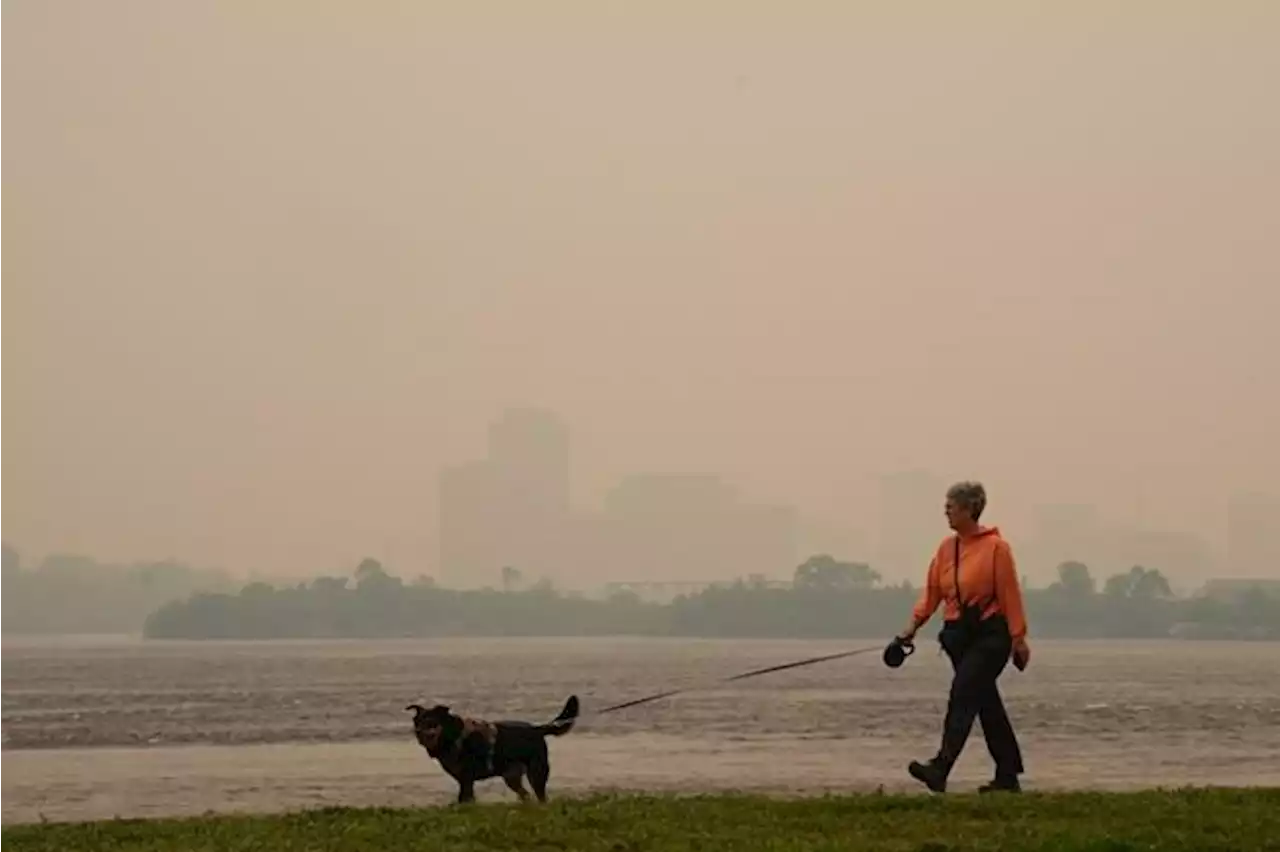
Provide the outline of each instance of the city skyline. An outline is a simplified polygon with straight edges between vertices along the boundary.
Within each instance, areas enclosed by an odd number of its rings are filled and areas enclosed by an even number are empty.
[[[483,453],[488,422],[507,405],[545,404],[575,426],[574,499],[593,507],[629,471],[712,470],[759,499],[795,506],[834,544],[877,556],[880,477],[915,469],[987,482],[993,519],[1022,541],[1038,504],[1091,504],[1115,527],[1192,533],[1225,558],[1230,494],[1278,490],[1280,415],[1272,331],[1279,310],[1280,122],[1271,104],[1280,55],[1252,6],[1100,17],[1078,4],[1011,15],[946,14],[937,27],[903,4],[845,4],[673,15],[655,6],[518,11],[507,29],[474,5],[405,4],[290,14],[145,0],[126,5],[71,0],[6,4],[3,375],[3,534],[31,554],[78,551],[114,561],[156,557],[298,576],[350,566],[371,551],[394,564],[427,566],[436,561],[439,470]]]
[[[560,562],[538,546],[522,546],[517,524],[499,536],[506,550],[486,551],[498,537],[484,533],[470,537],[487,556],[459,560],[457,570],[450,571],[448,551],[449,500],[441,496],[441,556],[437,566],[442,580],[471,585],[489,585],[504,564],[519,568],[523,574],[563,582],[566,574],[593,585],[643,581],[659,583],[721,581],[752,575],[784,580],[801,559],[821,552],[870,564],[889,581],[915,580],[943,534],[940,507],[948,480],[927,470],[913,469],[879,476],[879,502],[874,535],[850,525],[833,537],[874,542],[859,549],[825,547],[819,537],[803,535],[804,513],[792,505],[755,503],[759,509],[784,514],[790,556],[774,551],[772,562],[726,560],[719,568],[705,563],[698,574],[650,543],[670,541],[669,529],[655,527],[634,536],[560,551]],[[1237,517],[1233,539],[1236,558],[1214,553],[1204,539],[1188,531],[1151,529],[1122,524],[1101,514],[1095,505],[1042,503],[1030,506],[1033,522],[1020,529],[1003,527],[1016,546],[1021,570],[1041,583],[1051,580],[1058,563],[1075,560],[1088,563],[1098,576],[1122,571],[1135,564],[1159,568],[1180,588],[1200,584],[1222,566],[1231,577],[1267,576],[1273,544],[1265,529],[1277,499],[1264,494],[1238,495],[1229,508],[1235,518],[1242,504],[1253,510],[1243,524]],[[574,502],[568,471],[572,464],[572,429],[548,408],[507,409],[489,425],[491,456],[447,468],[441,475],[442,487],[452,476],[483,471],[492,488],[504,457],[493,453],[495,433],[504,433],[534,456],[540,453],[535,440],[519,441],[513,425],[523,421],[532,431],[554,436],[550,450],[557,462],[540,466],[552,478],[561,517],[550,521],[560,540],[593,539],[601,534],[588,528],[594,516],[655,515],[664,501],[709,507],[731,506],[740,500],[740,488],[714,472],[700,471],[624,474],[596,507]],[[480,517],[498,517],[501,500],[493,496],[472,506]],[[608,567],[595,570],[573,570],[594,560]],[[505,459],[527,469],[538,465],[508,455]],[[712,510],[700,523],[711,521]],[[726,542],[736,533],[725,531]]]
[[[580,494],[573,477],[572,430],[557,413],[543,406],[506,407],[485,425],[484,457],[443,465],[435,479],[441,492],[432,558],[404,563],[376,540],[355,551],[408,571],[467,586],[493,585],[503,566],[517,567],[529,580],[546,579],[565,587],[586,588],[629,582],[720,582],[750,575],[783,581],[803,558],[821,553],[870,564],[889,582],[915,581],[945,530],[941,516],[942,495],[951,480],[923,468],[910,468],[874,477],[879,497],[874,513],[834,524],[805,513],[804,508],[757,493],[745,501],[742,488],[723,474],[705,469],[624,472],[597,500]],[[1274,577],[1280,558],[1268,529],[1280,506],[1280,496],[1256,490],[1227,495],[1228,534],[1220,549],[1189,530],[1141,528],[1104,515],[1096,505],[1084,503],[1036,503],[1023,507],[1024,524],[996,522],[1016,546],[1021,570],[1038,582],[1050,582],[1057,564],[1071,560],[1085,561],[1098,575],[1119,572],[1136,563],[1161,568],[1179,588],[1188,588],[1215,576],[1238,578]],[[603,539],[599,525],[626,516],[627,494],[647,492],[650,507],[694,494],[693,506],[739,506],[767,523],[783,524],[777,538],[790,543],[760,550],[743,546],[743,553],[769,554],[771,559],[725,559],[695,575],[651,544],[665,540],[661,530]],[[459,549],[468,556],[450,557],[450,516],[458,512],[493,519]],[[213,565],[170,553],[127,555],[122,561],[163,557],[249,576],[289,576],[269,565]],[[304,571],[344,570],[353,559],[334,559]],[[736,534],[749,539],[754,525],[746,522]],[[57,547],[43,555],[78,552]],[[734,533],[726,531],[720,541],[733,542]],[[444,496],[449,491],[462,495],[453,501]],[[984,521],[1001,514],[996,507]],[[564,541],[578,542],[566,552]]]
[[[775,576],[796,560],[800,551],[796,513],[791,507],[758,503],[745,499],[739,489],[714,473],[630,473],[614,484],[597,507],[575,507],[570,487],[571,429],[552,411],[535,408],[507,409],[490,424],[487,456],[445,469],[440,474],[439,554],[436,568],[442,583],[472,588],[491,584],[500,571],[512,567],[528,578],[579,587],[634,580],[726,580],[726,571]]]

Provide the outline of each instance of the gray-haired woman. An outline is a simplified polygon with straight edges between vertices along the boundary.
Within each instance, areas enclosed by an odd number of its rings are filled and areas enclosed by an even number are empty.
[[[966,742],[976,716],[981,720],[989,751],[996,764],[995,780],[979,789],[983,792],[1018,791],[1024,767],[1018,742],[996,684],[1011,657],[1020,670],[1030,661],[1030,650],[1026,640],[1027,626],[1020,585],[1011,549],[996,527],[983,527],[978,523],[988,501],[984,487],[975,481],[954,484],[946,493],[945,513],[952,532],[939,545],[929,567],[926,585],[900,638],[908,642],[944,603],[944,623],[939,639],[954,668],[940,748],[931,761],[910,763],[909,773],[935,793],[945,792],[949,775]]]

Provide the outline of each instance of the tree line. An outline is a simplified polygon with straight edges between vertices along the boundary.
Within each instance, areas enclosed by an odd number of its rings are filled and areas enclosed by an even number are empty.
[[[502,570],[502,588],[467,591],[443,588],[424,577],[407,583],[372,559],[363,560],[351,577],[323,577],[285,587],[253,582],[237,592],[203,592],[161,606],[144,621],[144,636],[159,639],[381,638],[462,636],[597,636],[608,635],[787,638],[882,638],[897,632],[919,592],[909,583],[883,585],[879,574],[865,564],[818,555],[795,568],[792,583],[783,589],[759,580],[747,579],[680,596],[667,603],[645,602],[634,592],[620,591],[602,600],[558,592],[545,582],[526,589],[513,569]],[[1055,583],[1043,588],[1023,587],[1034,636],[1050,638],[1158,638],[1162,637],[1280,639],[1280,597],[1254,587],[1229,600],[1175,597],[1161,571],[1138,566],[1105,579],[1100,589],[1087,566],[1071,561],[1059,566]]]
[[[170,601],[186,599],[199,592],[234,591],[237,586],[229,574],[220,571],[196,569],[174,561],[156,561],[109,565],[81,555],[54,554],[29,567],[24,564],[20,552],[6,543],[3,547],[3,585],[0,591],[4,634],[108,634],[137,633],[150,613]]]

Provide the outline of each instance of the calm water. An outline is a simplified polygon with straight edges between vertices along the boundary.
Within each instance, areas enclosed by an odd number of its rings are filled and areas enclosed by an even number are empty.
[[[949,669],[927,645],[897,672],[883,668],[876,654],[709,688],[613,715],[593,718],[590,709],[668,688],[705,684],[732,673],[868,643],[664,640],[502,640],[383,642],[213,643],[143,643],[127,640],[4,642],[3,658],[3,816],[6,821],[281,809],[326,804],[404,804],[447,801],[455,788],[413,743],[404,704],[444,702],[472,715],[540,720],[552,717],[572,692],[584,700],[585,720],[571,735],[553,742],[553,794],[613,788],[671,791],[739,789],[802,793],[841,789],[904,788],[904,762],[933,752],[943,710]],[[1001,684],[1026,750],[1029,786],[1122,788],[1175,784],[1280,785],[1280,650],[1275,645],[1163,641],[1138,643],[1041,642],[1028,673],[1007,673]],[[955,775],[958,790],[985,779],[991,769],[978,729]],[[480,797],[492,801],[509,797],[500,782],[482,786]]]

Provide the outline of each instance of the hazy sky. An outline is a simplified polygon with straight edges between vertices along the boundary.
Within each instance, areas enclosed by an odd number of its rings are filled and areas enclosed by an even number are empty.
[[[1275,344],[1280,299],[1280,3],[1171,3],[477,3],[181,3],[168,0],[4,0],[3,535],[28,552],[73,549],[109,558],[164,556],[270,571],[347,568],[365,552],[432,567],[438,466],[481,454],[487,422],[508,404],[556,408],[573,428],[578,502],[591,505],[620,474],[652,470],[720,470],[760,499],[790,501],[830,524],[869,527],[877,474],[911,466],[987,481],[993,516],[1015,540],[1034,502],[1091,500],[1116,521],[1201,529],[1220,546],[1226,494],[1236,488],[1276,491],[1280,470],[1280,357]]]

